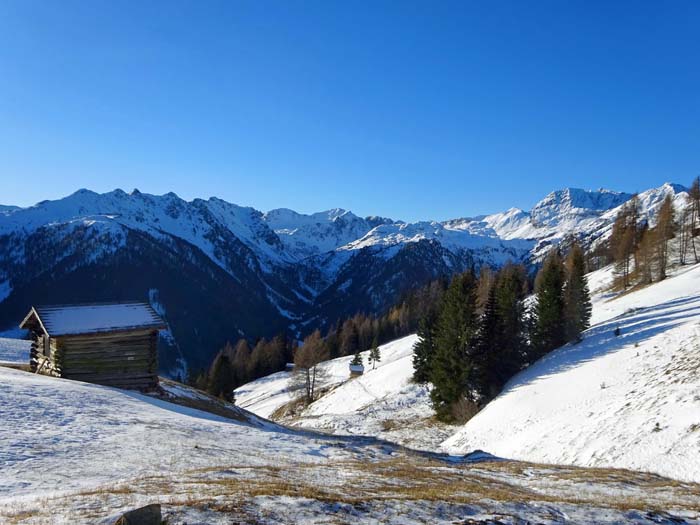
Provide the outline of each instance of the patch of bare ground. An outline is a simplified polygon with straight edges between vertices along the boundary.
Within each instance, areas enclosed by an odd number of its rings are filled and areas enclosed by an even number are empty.
[[[475,463],[458,463],[416,455],[403,455],[392,459],[369,462],[355,460],[276,465],[252,466],[231,465],[185,471],[176,476],[150,476],[113,486],[107,486],[43,500],[32,508],[18,508],[14,514],[5,514],[8,523],[40,523],[46,509],[59,508],[69,500],[81,519],[91,519],[138,505],[156,502],[180,515],[187,509],[225,514],[240,519],[247,516],[256,498],[298,498],[319,502],[356,506],[370,502],[438,502],[450,504],[477,504],[486,508],[496,503],[534,503],[561,504],[618,510],[671,511],[696,512],[700,518],[700,485],[675,481],[652,474],[613,469],[589,469],[504,461],[491,461]]]

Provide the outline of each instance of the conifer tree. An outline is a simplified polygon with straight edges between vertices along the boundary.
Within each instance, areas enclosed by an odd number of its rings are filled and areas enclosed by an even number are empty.
[[[375,336],[372,343],[372,347],[370,351],[368,360],[372,365],[372,369],[376,369],[376,363],[380,362],[381,360],[378,338]]]
[[[453,417],[451,411],[453,405],[463,399],[474,400],[474,391],[470,388],[473,384],[472,361],[477,327],[476,280],[472,270],[454,277],[445,295],[435,335],[435,352],[431,361],[430,378],[433,385],[431,396],[432,403],[438,417],[444,420],[449,420]]]
[[[479,393],[482,399],[488,399],[496,395],[501,385],[500,357],[502,328],[502,321],[499,314],[496,295],[498,283],[497,278],[492,278],[484,303],[475,343],[474,356],[472,360],[472,368],[475,379],[475,388]]]
[[[567,274],[564,290],[566,331],[566,337],[569,342],[579,342],[583,331],[589,327],[592,308],[588,286],[585,274],[585,261],[583,251],[578,243],[573,243],[566,262]]]
[[[418,332],[418,339],[414,345],[413,350],[413,368],[414,366],[413,381],[420,383],[425,383],[430,381],[432,359],[435,353],[435,347],[436,315],[432,315],[424,318],[420,321]]]
[[[510,377],[519,371],[525,362],[527,350],[526,328],[523,303],[525,286],[525,268],[513,265],[505,265],[493,279],[484,305],[478,333],[473,366],[477,378],[478,388],[482,402],[496,396]]]
[[[350,363],[350,364],[355,366],[359,366],[363,365],[363,361],[360,352],[356,352],[354,356]]]
[[[527,291],[527,278],[525,268],[521,265],[508,264],[504,267],[499,274],[498,286],[496,291],[497,311],[501,325],[499,337],[500,343],[499,356],[501,376],[499,390],[508,379],[522,368],[526,361],[529,352],[527,336],[527,328],[524,301]]]
[[[560,256],[556,250],[551,250],[537,276],[536,283],[536,304],[534,308],[533,329],[531,336],[533,356],[536,359],[556,348],[566,343],[565,306],[563,293],[564,281],[564,271]]]

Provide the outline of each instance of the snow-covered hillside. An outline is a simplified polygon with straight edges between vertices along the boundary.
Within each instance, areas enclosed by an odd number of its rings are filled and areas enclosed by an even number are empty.
[[[482,452],[463,459],[411,452],[389,443],[365,438],[343,438],[290,431],[229,406],[226,417],[141,394],[0,368],[0,522],[11,524],[113,524],[118,513],[151,503],[161,503],[168,524],[292,523],[305,524],[335,523],[434,524],[445,525],[471,519],[476,523],[526,523],[558,524],[565,520],[580,523],[699,524],[697,507],[700,485],[678,485],[658,477],[622,471],[593,471],[497,461]],[[204,395],[167,382],[168,397],[182,404],[204,402]]]
[[[292,400],[288,371],[254,381],[236,391],[237,403],[255,413],[301,427],[320,429],[342,435],[373,435],[417,448],[463,453],[479,448],[502,457],[531,461],[601,467],[620,467],[649,471],[684,480],[700,481],[700,266],[680,268],[665,281],[621,295],[609,292],[613,272],[609,267],[588,275],[593,301],[593,324],[582,343],[557,350],[512,379],[505,391],[461,429],[434,423],[427,387],[411,383],[413,335],[382,346],[382,364],[358,378],[349,378],[349,356],[322,363],[324,394],[310,406],[293,414],[278,410]],[[614,337],[615,327],[620,327],[621,336]],[[456,433],[441,443],[451,431]]]
[[[512,379],[501,394],[443,445],[445,449],[457,453],[480,448],[501,456],[531,461],[601,467],[612,466],[655,472],[678,479],[700,481],[700,266],[680,268],[670,279],[618,297],[604,291],[612,276],[609,268],[589,275],[591,287],[595,292],[592,325],[581,343],[563,347],[542,359]],[[617,338],[613,333],[618,326],[622,334]]]
[[[365,374],[350,379],[349,366],[352,356],[337,358],[320,365],[320,385],[325,394],[298,414],[285,415],[276,411],[290,403],[297,394],[291,391],[291,372],[281,372],[256,380],[241,387],[235,391],[237,405],[263,417],[275,416],[275,420],[300,427],[312,428],[343,435],[372,435],[414,448],[433,449],[458,428],[434,421],[427,386],[413,383],[411,379],[413,372],[412,357],[417,336],[413,335],[380,346],[381,361],[374,368],[367,366],[368,350],[361,353],[365,366]]]

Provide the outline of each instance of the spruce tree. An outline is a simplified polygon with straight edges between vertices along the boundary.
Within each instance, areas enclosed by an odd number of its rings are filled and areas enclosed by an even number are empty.
[[[484,305],[477,340],[474,368],[482,401],[495,397],[510,378],[521,369],[526,360],[527,350],[526,328],[523,301],[525,293],[525,269],[514,265],[506,265],[493,279]]]
[[[536,359],[566,343],[565,304],[563,291],[564,283],[564,271],[560,256],[554,249],[547,257],[537,276],[536,283],[536,304],[534,308],[533,331],[531,335],[533,357]]]
[[[422,319],[419,324],[418,334],[418,339],[414,345],[413,350],[413,368],[414,366],[413,381],[420,383],[425,383],[430,381],[432,360],[435,353],[435,347],[436,315],[431,315]]]
[[[482,399],[487,399],[495,396],[500,388],[500,359],[502,324],[498,310],[496,294],[498,282],[497,278],[491,277],[489,287],[482,307],[483,309],[475,343],[474,356],[472,360],[472,371],[474,378],[474,387]]]
[[[499,345],[498,359],[500,364],[498,368],[500,375],[498,385],[499,391],[507,380],[520,370],[526,362],[528,354],[527,328],[524,301],[526,295],[527,283],[526,271],[524,266],[507,265],[501,270],[496,291],[497,312],[500,322]]]
[[[437,326],[435,337],[435,352],[431,362],[430,377],[433,387],[430,396],[438,418],[445,420],[453,419],[451,408],[461,399],[474,400],[474,391],[470,388],[473,384],[472,358],[474,357],[474,348],[477,325],[476,304],[476,280],[472,270],[454,277],[445,295]]]
[[[375,336],[372,343],[372,347],[369,354],[369,361],[372,365],[372,369],[376,369],[376,363],[380,362],[381,358],[379,347],[378,338]]]
[[[579,342],[583,331],[589,327],[592,307],[585,272],[585,264],[584,253],[578,243],[574,243],[567,258],[567,276],[564,289],[566,334],[567,340],[571,342]]]

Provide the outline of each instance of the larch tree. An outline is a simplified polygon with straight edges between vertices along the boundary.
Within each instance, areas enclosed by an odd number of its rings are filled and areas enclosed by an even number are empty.
[[[638,198],[635,194],[631,199],[624,204],[620,210],[613,224],[612,232],[609,240],[610,248],[615,264],[615,268],[617,277],[616,281],[619,287],[625,289],[631,285],[630,275],[633,269],[633,257],[636,251],[638,241],[639,203]]]
[[[294,359],[295,369],[295,386],[303,390],[303,398],[306,404],[313,402],[316,396],[316,392],[318,381],[322,378],[318,366],[321,362],[328,359],[328,349],[324,343],[319,330],[317,330],[305,338],[302,345],[296,350]]]
[[[653,280],[653,274],[652,270],[653,260],[653,252],[655,244],[655,230],[645,225],[640,231],[640,239],[637,250],[635,275],[641,284],[650,284]]]
[[[352,355],[360,350],[358,329],[353,319],[347,319],[343,324],[340,334],[340,355],[343,356]]]
[[[700,177],[696,177],[693,181],[689,190],[688,206],[690,210],[690,229],[689,227],[690,235],[689,243],[693,254],[695,264],[699,262],[698,251],[695,239],[700,233]]]
[[[220,351],[217,355],[213,363],[207,387],[207,391],[211,394],[229,401],[233,401],[233,391],[235,387],[235,381],[232,367],[228,356],[224,351]]]
[[[232,362],[232,366],[234,371],[234,376],[237,386],[244,384],[251,379],[250,370],[251,351],[248,342],[244,339],[240,339],[235,346]]]
[[[676,227],[674,205],[672,196],[667,194],[659,210],[655,230],[655,244],[654,257],[658,271],[659,280],[666,279],[666,271],[668,266],[669,252],[668,248],[669,242],[675,235]]]

